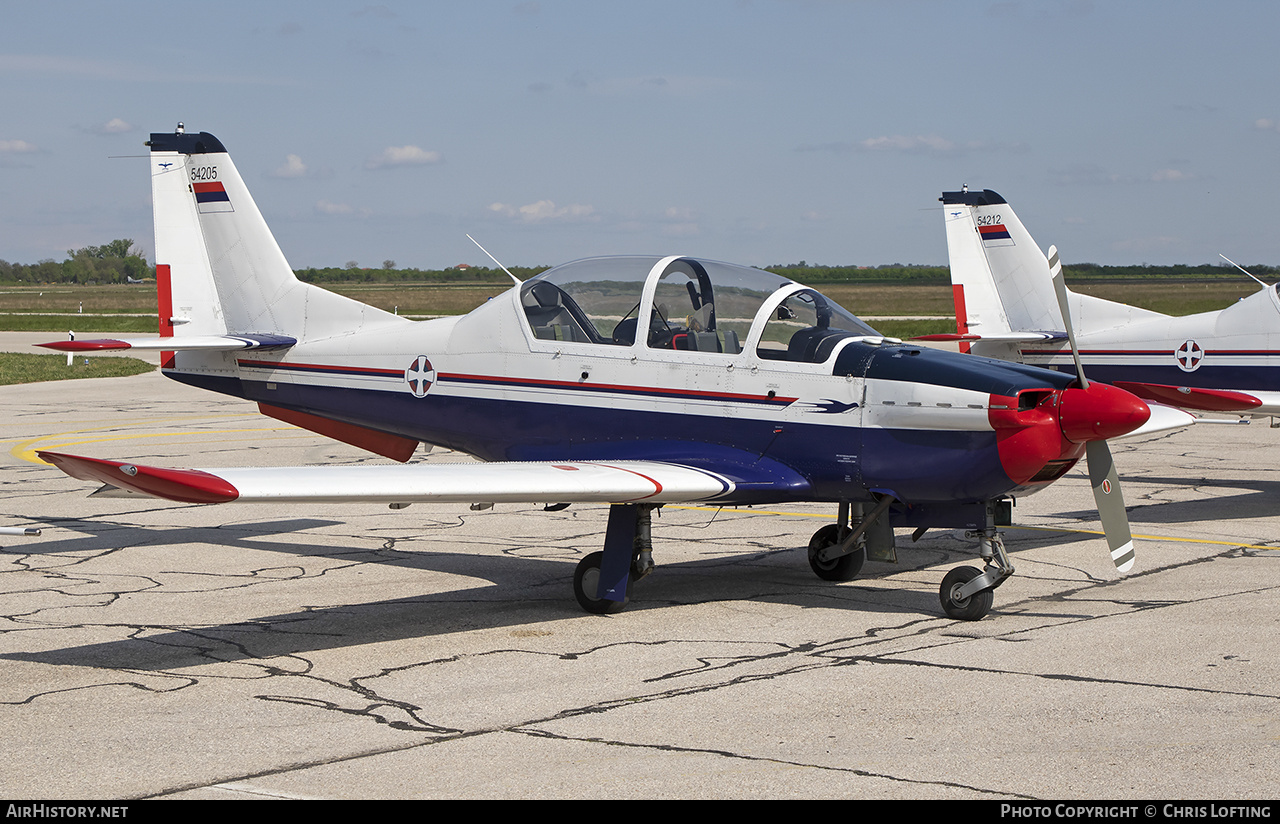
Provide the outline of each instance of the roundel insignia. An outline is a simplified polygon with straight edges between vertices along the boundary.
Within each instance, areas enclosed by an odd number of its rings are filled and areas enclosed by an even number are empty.
[[[1174,353],[1175,360],[1182,371],[1191,372],[1199,368],[1205,355],[1204,350],[1193,340],[1186,340]]]
[[[1111,484],[1109,479],[1104,479],[1102,483],[1102,491],[1106,494],[1110,494],[1111,490]]]
[[[415,397],[424,397],[428,392],[436,379],[436,373],[429,360],[426,356],[418,356],[405,371],[405,380]]]

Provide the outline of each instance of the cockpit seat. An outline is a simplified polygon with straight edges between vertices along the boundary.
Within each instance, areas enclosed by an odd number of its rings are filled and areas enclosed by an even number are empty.
[[[632,345],[635,341],[636,332],[638,319],[634,317],[626,317],[616,325],[612,333],[612,341],[617,344],[622,345]]]
[[[827,327],[807,327],[796,332],[791,338],[788,345],[787,361],[815,363],[824,361],[839,340],[849,335],[846,331]]]
[[[528,292],[534,299],[536,305],[524,307],[527,318],[530,324],[536,331],[540,328],[549,327],[567,317],[567,312],[563,304],[561,291],[556,285],[546,282],[538,282]]]
[[[715,332],[689,332],[687,338],[690,350],[705,352],[720,352],[720,342],[718,337]]]

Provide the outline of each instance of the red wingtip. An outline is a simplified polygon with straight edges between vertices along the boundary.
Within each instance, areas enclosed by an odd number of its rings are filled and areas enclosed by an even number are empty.
[[[37,450],[37,455],[72,477],[82,480],[92,480],[131,491],[186,503],[220,503],[232,501],[239,497],[239,491],[225,480],[215,475],[198,470],[183,470],[162,468]]]
[[[1114,385],[1147,400],[1151,400],[1186,409],[1221,412],[1244,412],[1262,405],[1262,401],[1258,398],[1242,392],[1131,382],[1116,381]]]
[[[94,340],[73,340],[34,344],[40,347],[69,352],[114,350],[131,349],[130,344],[119,340],[109,339],[98,339]]]

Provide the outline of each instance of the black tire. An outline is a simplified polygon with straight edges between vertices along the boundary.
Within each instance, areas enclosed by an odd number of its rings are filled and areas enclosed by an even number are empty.
[[[967,598],[962,599],[955,597],[955,591],[965,584],[982,574],[980,570],[968,566],[955,568],[946,574],[940,588],[940,600],[943,610],[949,617],[957,620],[976,621],[982,619],[991,609],[993,602],[993,590],[989,589],[975,594]]]
[[[808,549],[808,558],[811,568],[816,575],[823,580],[839,582],[853,580],[861,570],[865,559],[865,549],[860,549],[852,553],[825,562],[818,560],[818,553],[825,548],[839,543],[840,527],[836,524],[829,524],[816,531],[810,541]]]
[[[590,554],[583,558],[576,567],[573,582],[574,595],[583,610],[592,614],[616,614],[625,608],[627,600],[621,602],[597,598],[596,596],[603,553],[598,551]]]

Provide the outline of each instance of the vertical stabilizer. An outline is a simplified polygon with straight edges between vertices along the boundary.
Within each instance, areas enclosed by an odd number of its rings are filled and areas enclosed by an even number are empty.
[[[291,336],[301,342],[357,332],[389,323],[407,323],[404,319],[297,280],[223,144],[210,133],[187,134],[182,131],[150,135],[158,281],[161,303],[161,332],[165,334],[163,266],[167,268],[173,315],[172,334],[246,334]]]
[[[195,202],[190,193],[189,156],[176,150],[176,142],[163,147],[157,144],[157,138],[174,138],[174,135],[151,135],[151,171],[160,331],[161,337],[184,336],[224,335],[228,332],[218,294],[213,281]]]
[[[942,196],[953,286],[961,286],[970,333],[987,334],[1015,331],[1058,331],[1065,328],[1057,306],[1047,259],[1005,200],[993,190],[946,192]]]
[[[959,333],[984,337],[971,345],[974,353],[1020,361],[1018,343],[1008,337],[1019,333],[1061,336],[1066,328],[1058,304],[1047,258],[1006,201],[993,190],[943,192],[944,215]],[[1084,337],[1135,322],[1167,317],[1159,313],[1066,290],[1077,334]]]

